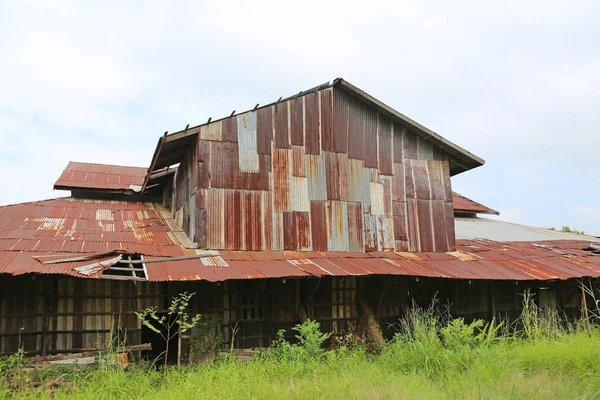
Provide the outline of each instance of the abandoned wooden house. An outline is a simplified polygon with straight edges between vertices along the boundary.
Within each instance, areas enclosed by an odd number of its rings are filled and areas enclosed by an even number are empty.
[[[398,112],[344,80],[339,79],[274,103],[160,137],[148,169],[70,162],[55,184],[55,189],[71,191],[71,196],[0,207],[0,354],[9,354],[22,345],[28,353],[42,355],[82,351],[107,341],[110,330],[125,331],[128,345],[152,341],[152,333],[144,328],[134,313],[150,305],[164,311],[171,297],[182,292],[194,292],[192,311],[215,316],[222,331],[224,344],[244,348],[269,346],[279,328],[288,328],[307,318],[318,320],[324,330],[341,335],[365,308],[376,316],[386,336],[393,333],[388,324],[398,320],[412,304],[428,305],[435,296],[443,304],[450,304],[452,315],[470,318],[514,318],[521,308],[520,294],[529,287],[542,305],[556,307],[568,314],[577,315],[583,297],[577,280],[600,278],[600,256],[587,250],[596,238],[581,236],[555,237],[550,234],[530,239],[504,237],[493,240],[464,225],[481,223],[474,214],[497,212],[451,192],[451,177],[483,165],[483,160]],[[455,231],[455,214],[461,221],[462,231]]]

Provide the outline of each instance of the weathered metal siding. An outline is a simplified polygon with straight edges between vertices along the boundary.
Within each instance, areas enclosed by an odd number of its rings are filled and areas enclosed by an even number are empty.
[[[233,250],[380,251],[388,250],[445,252],[454,248],[453,225],[449,224],[447,209],[452,202],[448,161],[444,153],[386,116],[378,113],[368,105],[336,88],[329,88],[202,126],[195,156],[185,157],[176,176],[175,213],[187,232],[204,248]]]

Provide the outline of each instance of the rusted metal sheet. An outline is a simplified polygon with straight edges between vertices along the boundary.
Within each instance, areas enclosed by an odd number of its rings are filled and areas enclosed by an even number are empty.
[[[406,224],[405,209],[405,203],[398,201],[393,201],[393,212],[394,234],[394,238],[397,240],[408,240]]]
[[[315,251],[328,251],[327,240],[327,224],[326,205],[325,201],[315,201],[311,200],[310,203],[311,230],[312,242],[312,249]]]
[[[257,139],[256,112],[250,112],[237,116],[238,136],[239,171],[243,172],[248,172],[259,173],[259,167],[257,145]]]
[[[273,210],[272,201],[272,192],[268,191],[260,191],[261,211],[261,220],[260,218],[262,233],[262,250],[268,250],[272,249],[273,237],[273,229],[272,215]]]
[[[394,122],[393,125],[393,163],[404,163],[403,150],[403,141],[404,133],[405,129],[399,124]]]
[[[284,213],[278,212],[273,212],[272,217],[272,250],[284,250],[284,218],[283,220]]]
[[[197,163],[197,169],[196,173],[197,179],[197,187],[203,189],[209,188],[210,172],[210,168],[211,164],[210,162],[211,146],[209,141],[199,140],[197,147],[197,157],[196,155]]]
[[[327,199],[332,200],[340,200],[341,195],[340,190],[339,162],[339,158],[336,153],[328,152],[323,152],[324,157],[325,169],[325,173],[327,192]]]
[[[244,249],[244,241],[243,233],[241,229],[243,225],[238,221],[242,221],[242,191],[236,190],[223,190],[224,200],[223,226],[215,228],[221,230],[224,237],[224,247],[218,247],[218,249],[233,250]]]
[[[455,247],[455,236],[454,215],[452,206],[452,202],[445,202],[445,207],[446,229],[447,235],[448,251],[454,251]]]
[[[258,109],[257,112],[257,148],[258,154],[271,155],[271,150],[273,138],[273,112],[274,106]]]
[[[267,191],[271,190],[271,156],[267,155],[259,154],[260,171],[258,188],[263,191]]]
[[[289,101],[290,118],[290,137],[292,145],[304,146],[305,129],[304,120],[304,97],[300,97]]]
[[[348,216],[348,241],[349,251],[354,252],[360,252],[364,251],[364,246],[363,237],[364,233],[363,228],[363,217],[362,204],[359,202],[347,202]]]
[[[145,176],[148,168],[130,167],[113,165],[70,162],[69,163],[54,185],[55,189],[93,189],[134,190],[143,184]]]
[[[431,143],[419,136],[418,138],[417,136],[418,159],[421,160],[433,160],[433,146]]]
[[[291,154],[290,150],[275,148],[274,147],[272,157],[273,194],[274,196],[274,212],[290,212],[290,191],[291,169]]]
[[[238,188],[237,184],[237,180],[239,168],[238,164],[239,160],[237,143],[221,142],[211,142],[210,173],[210,186],[213,188],[220,188],[229,189]]]
[[[225,190],[221,189],[212,189],[207,191],[206,210],[207,208],[207,247],[211,249],[224,249],[225,247],[224,217],[225,207]]]
[[[242,198],[242,225],[244,228],[244,245],[243,249],[248,250],[260,250],[262,246],[262,229],[259,223],[261,220],[261,208],[260,193],[257,191],[244,191],[244,194]]]
[[[327,201],[328,241],[328,250],[333,251],[348,251],[348,230],[347,203],[333,200]]]
[[[222,141],[235,143],[238,139],[237,118],[235,117],[230,117],[221,121],[222,125]]]
[[[447,236],[447,232],[445,210],[445,205],[443,200],[431,200],[431,209],[433,225],[433,230],[434,240],[435,246],[434,251],[440,252],[444,252],[449,251],[448,241]]]
[[[378,151],[378,157],[379,173],[383,175],[393,175],[393,153],[392,130],[392,121],[378,114],[377,121]]]
[[[420,243],[419,226],[418,222],[417,205],[416,200],[411,198],[407,198],[406,209],[407,210],[406,214],[408,231],[408,235],[410,246],[410,252],[418,252],[421,248]]]
[[[376,169],[378,168],[378,150],[377,119],[377,115],[375,111],[365,105],[362,105],[363,123],[363,158],[365,167]]]
[[[333,100],[333,130],[330,140],[323,138],[323,150],[328,151],[348,153],[349,110],[348,95],[337,89],[331,89]]]
[[[405,183],[404,164],[400,163],[394,163],[394,170],[395,172],[392,178],[392,201],[404,201],[405,197]]]
[[[443,162],[431,160],[427,162],[427,166],[429,175],[431,195],[431,200],[438,200],[445,201],[445,191],[443,178],[442,173],[442,166]]]
[[[431,217],[431,201],[427,200],[417,200],[417,213],[419,237],[420,247],[420,251],[429,252],[435,251],[433,232],[433,225]]]
[[[320,111],[321,143],[322,150],[333,150],[331,145],[333,140],[333,101],[332,89],[327,89],[316,93],[319,97]],[[329,141],[327,145],[325,145],[325,141]]]
[[[283,248],[285,250],[296,250],[297,246],[297,233],[295,232],[294,219],[293,213],[289,212],[285,212],[283,215],[283,239],[284,243]]]
[[[414,199],[416,196],[415,189],[415,185],[413,172],[412,161],[407,159],[404,165],[405,175],[405,193],[406,199]]]
[[[445,161],[442,166],[442,180],[444,183],[444,193],[445,195],[444,200],[448,202],[452,200],[452,193],[451,184],[450,173],[449,164]]]
[[[454,207],[454,211],[457,212],[472,214],[498,214],[498,212],[487,207],[481,204],[476,202],[461,195],[453,192],[452,195],[452,200]]]
[[[291,180],[290,193],[290,207],[291,211],[310,212],[310,203],[308,193],[308,179],[303,177],[292,176]]]
[[[310,225],[311,221],[309,212],[293,212],[293,231],[296,235],[295,242],[296,244],[292,250],[307,251],[312,250],[312,244],[311,227]]]
[[[309,199],[311,200],[318,200],[323,201],[327,200],[327,192],[326,177],[324,161],[324,156],[310,155],[305,155],[305,162],[307,174]]]
[[[304,118],[305,122],[304,143],[306,154],[313,154],[317,155],[321,153],[320,133],[320,117],[319,119],[320,112],[319,97],[318,93],[312,93],[303,97],[304,103]]]
[[[431,199],[431,194],[427,164],[427,162],[423,160],[411,160],[413,174],[415,187],[415,194],[417,199],[426,200]]]
[[[301,146],[292,145],[292,175],[299,177],[307,177],[305,166],[305,159],[304,148]]]
[[[283,102],[275,105],[275,114],[274,121],[275,125],[274,140],[274,147],[282,149],[290,149],[290,131],[288,115],[288,110],[289,102]]]
[[[348,155],[349,158],[364,160],[364,145],[363,141],[364,119],[364,109],[358,101],[350,97],[348,100]]]
[[[206,125],[203,125],[200,129],[200,139],[208,140],[213,141],[222,141],[222,121],[217,121]]]
[[[404,132],[403,142],[403,146],[404,158],[413,160],[418,158],[418,153],[417,146],[418,136],[413,132],[409,130],[405,129]]]

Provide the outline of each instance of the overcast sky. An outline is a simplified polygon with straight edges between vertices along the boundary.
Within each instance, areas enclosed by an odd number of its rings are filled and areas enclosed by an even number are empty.
[[[128,2],[98,2],[90,6],[64,0],[48,2],[0,2],[0,172],[4,186],[0,191],[0,205],[63,196],[68,192],[52,192],[52,185],[69,160],[148,166],[159,136],[192,125],[276,100],[341,76],[394,108],[486,160],[485,166],[453,177],[453,189],[501,212],[500,219],[545,227],[566,225],[600,236],[600,1],[421,1],[365,2],[284,1],[202,2]]]

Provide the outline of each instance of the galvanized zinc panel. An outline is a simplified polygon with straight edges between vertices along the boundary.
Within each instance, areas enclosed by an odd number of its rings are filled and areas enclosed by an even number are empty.
[[[333,200],[329,200],[327,203],[328,237],[328,250],[333,251],[348,251],[349,246],[348,243],[348,228],[347,207],[347,203]]]
[[[324,155],[319,155],[321,156],[305,154],[305,161],[307,173],[308,185],[308,195],[310,200],[318,200],[323,201],[327,200],[327,191],[326,176],[324,162]]]
[[[384,198],[384,189],[383,184],[379,183],[369,182],[370,193],[371,213],[373,215],[385,215]]]
[[[256,112],[248,112],[248,113],[237,116],[239,153],[239,168],[240,172],[248,172],[259,173],[259,166],[257,146],[257,139]]]
[[[299,177],[293,176],[291,180],[290,195],[290,205],[291,211],[310,212],[310,202],[308,192],[308,179],[303,177]]]

